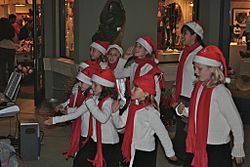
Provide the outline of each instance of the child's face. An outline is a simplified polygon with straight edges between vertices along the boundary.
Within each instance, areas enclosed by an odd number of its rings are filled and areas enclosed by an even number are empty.
[[[148,53],[148,52],[141,44],[136,42],[134,49],[134,56],[137,58],[141,59],[145,58]]]
[[[145,99],[145,98],[148,94],[141,89],[140,87],[134,86],[131,91],[131,97],[132,99],[136,99],[140,101],[146,100]]]
[[[194,67],[195,73],[196,76],[199,81],[206,81],[210,79],[211,75],[214,70],[214,68],[213,67],[209,67],[209,66],[197,63],[194,63]]]
[[[119,51],[117,49],[113,48],[109,50],[107,54],[108,62],[112,64],[117,62],[120,57],[121,56]]]
[[[91,58],[90,56],[91,60],[98,60],[102,54],[100,51],[95,48],[91,47],[90,48],[90,54]]]
[[[91,85],[89,85],[85,83],[80,81],[80,85],[81,91],[84,91],[88,89]]]
[[[189,33],[191,32],[187,30],[184,30],[182,34],[182,43],[184,46],[188,45],[186,46],[190,46],[195,43],[196,38],[196,34],[191,35],[193,34]]]
[[[93,82],[92,85],[92,87],[94,95],[96,95],[97,96],[101,94],[102,90],[102,86],[99,84],[95,82]]]

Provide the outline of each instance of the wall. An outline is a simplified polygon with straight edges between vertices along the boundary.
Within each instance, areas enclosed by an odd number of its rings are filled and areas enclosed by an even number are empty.
[[[138,0],[134,1],[122,1],[126,12],[126,22],[124,35],[123,46],[125,49],[130,46],[134,44],[136,39],[140,36],[146,35],[150,35],[152,38],[156,39],[157,27],[157,20],[156,16],[157,10],[157,1],[153,0],[148,0],[146,4],[144,0]],[[91,43],[91,38],[92,36],[98,28],[99,22],[99,17],[102,10],[105,4],[105,1],[88,1],[88,2],[80,0],[75,0],[76,5],[75,6],[75,12],[80,14],[75,16],[75,62],[79,62],[85,60],[89,58],[89,46]]]
[[[222,0],[200,0],[199,17],[199,19],[204,29],[204,40],[205,44],[211,44],[218,45],[219,43],[220,17],[220,1]]]

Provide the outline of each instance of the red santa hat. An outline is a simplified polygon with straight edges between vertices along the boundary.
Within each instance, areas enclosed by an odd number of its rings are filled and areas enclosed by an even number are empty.
[[[110,44],[107,50],[107,53],[110,49],[114,48],[118,50],[122,57],[123,53],[123,51],[122,47],[116,44],[112,44],[111,46]]]
[[[111,88],[115,87],[115,83],[116,81],[115,76],[112,70],[110,69],[106,69],[102,71],[100,72],[102,73],[97,74],[93,74],[92,79],[90,79],[94,82],[98,83],[103,86],[107,87],[111,87]]]
[[[150,54],[152,54],[153,51],[156,51],[156,45],[155,41],[148,36],[143,36],[145,37],[142,37],[136,40],[136,42],[137,42],[143,46],[148,52]]]
[[[87,68],[82,69],[78,74],[76,77],[78,80],[87,84],[90,85],[92,84],[91,79],[93,73],[91,69],[92,68],[87,67]]]
[[[96,41],[94,42],[89,46],[95,48],[96,49],[102,53],[104,55],[105,55],[109,46],[109,42],[107,41]]]
[[[135,83],[133,84],[140,88],[144,91],[152,95],[155,95],[156,94],[155,87],[155,83],[154,76],[152,74],[148,74],[135,78],[133,82]]]
[[[228,74],[227,70],[226,61],[224,56],[220,49],[216,46],[212,45],[208,45],[210,46],[207,46],[197,53],[193,61],[197,63],[203,64],[209,66],[215,67],[219,67],[224,71],[225,81],[226,83],[230,83],[230,78],[228,78]]]
[[[204,32],[202,26],[198,23],[194,21],[189,21],[191,22],[187,22],[185,25],[192,29],[196,34],[200,36],[201,39],[203,39],[203,34]]]

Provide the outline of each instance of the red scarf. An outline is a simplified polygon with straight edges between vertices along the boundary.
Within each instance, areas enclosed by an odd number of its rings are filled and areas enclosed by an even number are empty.
[[[134,78],[139,77],[140,77],[140,73],[141,69],[145,64],[149,64],[153,66],[153,68],[146,74],[151,74],[155,76],[156,75],[160,75],[161,73],[160,69],[159,69],[157,64],[152,60],[148,58],[140,59],[136,58],[138,59],[135,59],[135,61],[138,65],[138,67],[136,69]],[[165,86],[165,81],[163,77],[164,76],[160,77],[159,78],[160,88],[163,89],[164,89],[166,85]]]
[[[116,67],[118,63],[118,61],[114,62],[116,63],[112,63],[108,62],[108,65],[111,70],[114,70]]]
[[[91,160],[87,159],[94,165],[92,166],[99,167],[106,167],[105,160],[103,156],[102,149],[102,137],[101,124],[97,119],[96,122],[96,128],[97,144],[97,151],[94,160]],[[86,139],[83,143],[83,146],[88,142],[92,134],[93,130],[92,117],[93,117],[91,113],[90,114],[90,115],[88,135]],[[107,96],[100,101],[99,100],[98,107],[101,111],[102,110],[102,106],[105,101],[109,98],[111,97],[109,96]]]
[[[192,165],[195,167],[207,167],[208,165],[208,161],[206,149],[207,143],[208,130],[209,122],[209,117],[210,109],[211,97],[213,90],[213,88],[208,88],[204,87],[200,96],[198,104],[197,111],[196,124],[195,121],[195,109],[197,98],[198,91],[200,87],[201,87],[203,83],[202,82],[198,82],[195,86],[195,87],[192,94],[190,102],[188,126],[188,133],[186,141],[186,151],[194,154],[194,159],[193,157]]]
[[[72,122],[72,130],[70,140],[70,146],[68,150],[68,151],[65,152],[65,156],[67,160],[70,157],[74,157],[75,153],[79,151],[80,134],[81,132],[81,116],[77,118]],[[69,103],[69,107],[76,107],[80,107],[85,99],[89,96],[90,96],[90,93],[86,96],[83,95],[80,87],[78,87],[78,92],[76,100],[74,103],[75,95],[74,93],[71,94]],[[74,105],[75,102],[75,106]]]
[[[183,51],[178,67],[176,79],[176,88],[175,97],[174,102],[177,102],[179,99],[179,95],[180,97],[182,87],[183,79],[183,72],[186,60],[188,58],[190,53],[200,46],[200,43],[197,42],[195,43],[194,44],[190,46],[186,46]]]
[[[131,147],[133,135],[134,129],[134,119],[136,112],[137,111],[141,109],[146,107],[147,106],[151,104],[142,103],[138,105],[136,105],[135,100],[132,100],[128,110],[128,116],[126,124],[125,129],[124,137],[122,147],[122,154],[125,162],[129,162],[131,159]]]

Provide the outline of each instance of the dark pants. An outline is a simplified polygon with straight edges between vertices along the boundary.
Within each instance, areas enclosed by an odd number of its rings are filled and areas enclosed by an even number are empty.
[[[7,84],[8,78],[9,78],[11,73],[14,71],[15,57],[15,49],[12,49],[0,48],[0,92],[3,92]]]
[[[149,152],[138,150],[136,150],[135,153],[135,155],[133,163],[133,167],[155,167],[156,165],[156,150]]]
[[[181,119],[181,117],[177,116],[176,121],[176,132],[175,136],[173,140],[173,145],[175,153],[179,160],[183,162],[184,166],[186,167],[190,166],[188,159],[189,159],[187,154],[186,151],[186,140],[187,134],[185,130],[184,129],[186,125]]]
[[[97,143],[95,143],[91,138],[86,145],[82,148],[79,151],[74,159],[73,163],[73,167],[93,167],[92,163],[87,160],[93,160],[95,157],[97,149]],[[107,167],[117,167],[118,163],[118,155],[117,157],[116,152],[118,145],[119,144],[102,144],[103,154],[106,164]]]
[[[230,143],[226,144],[220,145],[207,145],[207,149],[208,163],[208,167],[232,167],[231,151]],[[192,161],[192,159],[190,159],[190,164]]]

